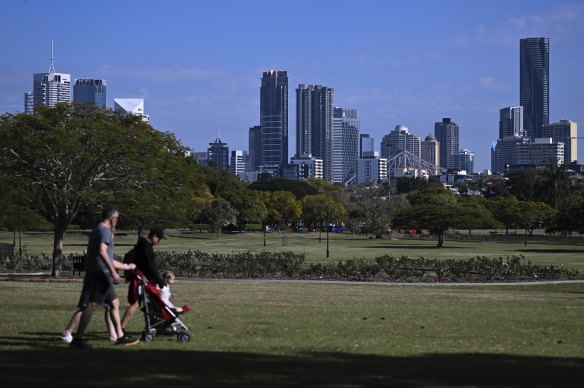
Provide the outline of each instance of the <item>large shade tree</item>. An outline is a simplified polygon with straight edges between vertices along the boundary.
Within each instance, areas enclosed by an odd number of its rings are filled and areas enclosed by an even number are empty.
[[[60,104],[53,108],[37,107],[34,114],[6,114],[0,117],[0,174],[7,187],[16,190],[28,190],[27,206],[41,214],[53,224],[53,256],[52,275],[59,276],[62,266],[63,239],[69,226],[85,203],[103,204],[102,199],[111,199],[119,189],[141,188],[140,182],[145,183],[149,179],[142,174],[157,163],[160,155],[184,156],[184,151],[174,137],[157,131],[138,117],[130,115],[124,116],[89,105],[69,104]]]

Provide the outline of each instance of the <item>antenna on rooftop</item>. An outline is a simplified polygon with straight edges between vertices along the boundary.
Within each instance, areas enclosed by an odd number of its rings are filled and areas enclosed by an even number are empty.
[[[53,50],[54,52],[53,40],[51,40],[51,57],[50,64],[49,73],[54,73],[56,72],[54,64],[54,59]]]

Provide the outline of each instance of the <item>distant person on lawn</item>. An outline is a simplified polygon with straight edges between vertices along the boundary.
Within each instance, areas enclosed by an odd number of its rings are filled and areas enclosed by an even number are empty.
[[[117,210],[110,208],[103,211],[101,223],[92,231],[88,242],[86,260],[86,279],[89,295],[89,302],[82,312],[77,332],[69,346],[73,348],[88,349],[93,349],[83,338],[85,331],[91,320],[94,311],[100,306],[106,303],[110,306],[111,316],[117,335],[116,345],[130,346],[137,344],[139,340],[125,336],[120,325],[119,308],[119,301],[113,285],[121,283],[122,279],[116,271],[117,269],[126,270],[131,270],[135,268],[135,264],[124,264],[115,260],[112,232],[116,225],[119,217]]]
[[[135,246],[132,260],[136,268],[141,271],[150,283],[157,284],[161,290],[165,285],[159,274],[157,267],[154,246],[158,245],[164,237],[164,230],[159,227],[152,227],[147,238],[143,237],[139,238]],[[128,302],[130,305],[127,309],[121,321],[121,326],[124,331],[129,321],[139,307],[139,299],[137,293],[137,288],[138,282],[134,274],[129,274]]]

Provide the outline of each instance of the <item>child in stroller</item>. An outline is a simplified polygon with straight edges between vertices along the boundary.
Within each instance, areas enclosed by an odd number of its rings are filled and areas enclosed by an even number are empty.
[[[138,281],[138,295],[141,302],[145,320],[145,328],[142,334],[142,339],[147,342],[152,342],[155,334],[169,328],[176,334],[178,340],[182,342],[186,342],[190,341],[190,332],[186,325],[179,319],[179,315],[189,311],[188,306],[184,305],[180,312],[171,304],[170,306],[162,299],[161,292],[156,285],[149,282],[142,272],[136,269],[135,274]]]

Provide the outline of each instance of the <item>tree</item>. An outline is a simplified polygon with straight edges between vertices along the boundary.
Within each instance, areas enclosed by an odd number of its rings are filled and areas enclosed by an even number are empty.
[[[0,117],[0,147],[2,151],[0,163],[0,176],[9,186],[29,192],[28,207],[42,214],[53,226],[53,276],[59,276],[62,265],[62,252],[64,235],[83,204],[87,202],[101,204],[100,198],[110,198],[117,188],[130,183],[145,163],[143,150],[152,147],[170,147],[167,152],[172,153],[180,149],[178,142],[157,131],[136,116],[130,115],[124,116],[89,105],[71,104],[60,104],[53,108],[37,107],[34,114],[6,114]]]
[[[311,229],[314,227],[319,227],[321,232],[323,223],[328,228],[330,223],[337,223],[343,220],[347,213],[345,208],[342,203],[337,202],[327,195],[321,194],[319,195],[308,195],[301,200],[302,218],[305,224]]]
[[[540,199],[556,210],[559,209],[568,196],[570,188],[570,182],[567,173],[567,166],[563,164],[551,163],[539,172],[539,180],[536,188],[540,195]]]
[[[380,238],[389,232],[392,219],[398,211],[407,205],[407,201],[403,195],[396,195],[390,196],[388,186],[377,186],[369,185],[356,188],[349,193],[349,213],[355,216],[361,215],[361,228],[363,232],[373,234],[376,238]],[[354,220],[353,224],[359,224],[358,220]]]
[[[473,229],[496,228],[501,226],[501,223],[497,221],[486,207],[486,201],[482,196],[466,195],[461,196],[459,201],[462,207],[462,213],[460,221],[457,227],[463,229],[467,229],[470,235]]]
[[[267,215],[266,219],[268,223],[275,224],[279,227],[282,225],[287,225],[300,217],[301,213],[301,206],[292,193],[285,191],[270,192],[264,191],[260,193],[260,197],[264,204],[267,210]]]
[[[507,179],[507,191],[521,201],[533,201],[537,200],[536,193],[536,178],[534,170],[523,171],[513,172],[506,174]]]
[[[319,194],[319,190],[314,186],[308,182],[303,180],[290,180],[278,178],[272,178],[274,179],[256,181],[249,185],[249,188],[253,190],[273,192],[282,191],[291,192],[298,201],[307,195],[314,195]]]
[[[229,202],[221,198],[218,198],[213,201],[205,208],[204,212],[204,216],[207,220],[210,226],[212,231],[217,233],[219,238],[222,228],[230,224],[235,224],[237,220],[237,211],[230,206]]]
[[[520,215],[519,202],[516,197],[512,196],[506,197],[500,196],[487,200],[487,207],[491,212],[496,220],[503,224],[506,230],[506,235],[509,235],[509,229],[518,225],[521,220]]]
[[[245,183],[240,180],[234,175],[225,169],[220,171],[208,168],[204,168],[204,172],[206,181],[210,188],[212,194],[216,197],[220,197],[228,201],[231,207],[238,211],[237,224],[241,231],[247,222],[261,222],[267,217],[267,211],[265,206],[255,191],[248,188]]]
[[[436,187],[420,192],[413,192],[408,195],[410,206],[403,209],[397,214],[392,225],[399,228],[406,228],[427,229],[438,238],[437,247],[443,247],[445,234],[449,229],[458,225],[462,224],[463,210],[458,201],[456,195],[443,188]]]
[[[556,213],[554,209],[542,202],[520,201],[518,205],[519,211],[519,225],[523,227],[530,236],[533,234],[533,230],[544,224],[551,222]]]
[[[581,198],[573,198],[570,200],[565,202],[557,212],[548,230],[550,232],[561,232],[564,236],[569,233],[576,232],[580,234],[584,234],[584,200]]]

